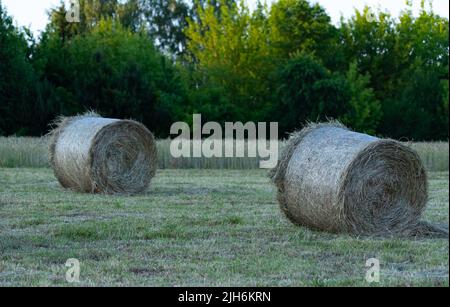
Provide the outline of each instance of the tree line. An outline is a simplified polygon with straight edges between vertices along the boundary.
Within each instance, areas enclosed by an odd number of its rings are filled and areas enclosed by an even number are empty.
[[[448,86],[449,30],[448,20],[434,13],[430,3],[423,0],[419,16],[413,16],[411,0],[398,17],[383,11],[375,11],[368,7],[335,25],[323,7],[306,0],[278,0],[270,6],[261,2],[251,11],[243,0],[80,0],[80,20],[76,23],[68,23],[65,16],[70,9],[63,3],[50,11],[47,27],[37,39],[28,28],[17,27],[2,5],[0,0],[0,135],[43,135],[49,130],[48,124],[58,115],[71,115],[94,109],[106,116],[138,119],[159,137],[167,137],[172,123],[178,121],[191,122],[193,113],[201,113],[204,121],[278,121],[281,137],[300,128],[308,121],[338,119],[355,130],[394,138],[418,140],[448,140],[449,111]]]

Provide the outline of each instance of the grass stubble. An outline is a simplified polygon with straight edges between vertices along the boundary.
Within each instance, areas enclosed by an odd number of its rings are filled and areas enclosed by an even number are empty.
[[[449,274],[449,247],[447,239],[377,239],[322,233],[295,226],[285,219],[278,208],[275,188],[269,181],[264,170],[161,170],[148,191],[144,195],[124,197],[82,194],[63,190],[48,168],[0,168],[0,286],[74,286],[65,281],[66,259],[77,258],[81,265],[80,286],[448,286]],[[432,222],[448,224],[449,172],[431,172],[430,176],[430,198],[424,218]],[[380,259],[381,277],[379,284],[367,284],[365,261],[370,258]]]

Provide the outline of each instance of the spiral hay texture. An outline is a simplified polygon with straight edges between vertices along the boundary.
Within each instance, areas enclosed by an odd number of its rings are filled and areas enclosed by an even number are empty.
[[[63,187],[81,192],[109,194],[134,194],[143,192],[147,189],[156,171],[157,161],[156,143],[152,134],[146,127],[136,121],[103,118],[93,113],[80,116],[61,118],[57,121],[55,129],[51,132],[50,153],[50,163],[58,180]]]
[[[325,123],[323,124],[311,124],[291,137],[278,165],[271,173],[272,179],[278,188],[278,197],[281,208],[287,218],[296,224],[318,230],[336,233],[349,233],[359,235],[390,236],[447,236],[449,232],[419,220],[427,201],[427,176],[420,159],[415,152],[397,141],[380,139],[368,135],[352,132],[339,123]]]

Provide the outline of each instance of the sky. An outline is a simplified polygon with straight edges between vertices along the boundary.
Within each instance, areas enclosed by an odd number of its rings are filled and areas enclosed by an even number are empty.
[[[45,28],[48,19],[47,12],[50,8],[55,7],[59,4],[61,0],[0,0],[1,3],[7,8],[8,14],[12,15],[15,20],[17,25],[31,28],[33,32],[37,34]],[[389,11],[394,16],[398,16],[399,12],[405,8],[405,0],[312,0],[310,1],[320,3],[327,11],[334,23],[338,23],[341,16],[348,17],[352,16],[355,8],[361,9],[367,4],[372,7],[379,8]],[[433,0],[433,7],[435,12],[442,16],[449,17],[449,0]],[[413,0],[416,14],[420,6],[420,0]],[[251,7],[254,7],[257,0],[246,0]],[[267,0],[269,3],[275,0]],[[63,1],[68,2],[68,0]]]

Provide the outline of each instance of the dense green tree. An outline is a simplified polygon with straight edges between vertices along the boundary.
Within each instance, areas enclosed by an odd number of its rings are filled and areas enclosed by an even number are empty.
[[[385,12],[379,12],[374,20],[370,15],[371,10],[367,6],[362,12],[356,11],[355,16],[343,23],[340,29],[346,62],[356,62],[361,72],[370,74],[370,85],[374,90],[376,97],[381,103],[383,117],[380,121],[378,132],[386,136],[422,139],[448,138],[448,129],[443,128],[449,121],[442,120],[437,110],[445,110],[442,106],[442,80],[448,80],[449,36],[448,20],[438,16],[426,8],[426,2],[422,1],[422,7],[418,17],[413,16],[411,0],[408,5],[397,20]],[[427,90],[428,94],[418,94],[418,88]],[[420,128],[413,128],[418,125],[419,117],[424,121]],[[434,122],[434,127],[438,127],[442,133],[438,133],[431,125],[430,121]]]
[[[150,35],[154,38],[158,46],[167,53],[174,55],[179,55],[185,51],[186,41],[186,37],[183,31],[187,24],[187,20],[190,10],[189,4],[184,0],[141,0],[141,6]]]
[[[69,9],[64,1],[55,9],[51,10],[49,14],[50,21],[47,27],[46,33],[57,33],[61,40],[65,41],[72,38],[77,35],[87,33],[97,26],[102,19],[112,19],[122,24],[122,26],[135,32],[139,31],[143,26],[141,17],[142,11],[139,0],[128,0],[124,1],[112,0],[79,0],[79,22],[68,22],[66,17]]]
[[[0,22],[0,134],[43,134],[49,122],[58,114],[72,114],[95,108],[107,116],[134,117],[146,123],[160,135],[167,135],[172,120],[188,120],[193,112],[201,112],[206,120],[225,121],[279,121],[282,134],[297,129],[307,120],[338,118],[356,130],[398,138],[425,140],[448,139],[448,87],[449,31],[448,19],[436,15],[425,0],[418,15],[414,16],[410,0],[398,19],[379,9],[374,15],[368,6],[336,26],[320,5],[307,0],[277,0],[269,7],[259,2],[252,12],[243,0],[80,0],[80,23],[71,23],[66,20],[67,7],[62,3],[49,14],[49,24],[39,40],[34,40],[27,29],[17,29],[2,8]]]
[[[209,118],[220,121],[233,120],[258,120],[262,117],[270,102],[267,98],[270,93],[269,75],[275,67],[270,54],[269,43],[267,39],[267,22],[261,18],[262,11],[250,12],[243,2],[239,4],[222,4],[220,15],[216,14],[216,7],[212,5],[199,6],[197,14],[198,20],[189,19],[189,27],[185,30],[188,38],[189,62],[194,64],[192,75],[193,79],[191,84],[192,92],[195,97],[209,97],[221,92],[222,97],[218,100],[203,101],[203,103],[216,105],[199,105],[197,109],[202,109],[207,112]]]
[[[396,96],[385,104],[384,131],[394,138],[419,141],[426,140],[439,140],[448,139],[448,96],[445,92],[449,87],[439,77],[439,73],[419,65],[408,77],[408,82],[405,83]]]
[[[344,47],[345,63],[351,63],[356,62],[360,70],[371,75],[371,85],[379,95],[377,97],[382,98],[385,92],[390,92],[395,85],[401,70],[395,56],[396,42],[396,34],[394,26],[395,21],[387,12],[380,12],[374,21],[371,14],[374,12],[368,7],[365,7],[363,11],[356,10],[354,16],[347,21],[343,21],[340,29],[342,44]]]
[[[213,8],[215,15],[219,17],[223,6],[233,7],[237,0],[140,0],[140,8],[143,13],[145,23],[150,34],[155,40],[156,45],[167,54],[169,54],[175,57],[185,54],[186,50],[187,39],[185,29],[188,25],[188,19],[194,20],[200,22],[198,11],[207,7]]]
[[[35,61],[41,72],[44,85],[42,103],[50,108],[49,116],[64,114],[68,115],[92,109],[100,112],[104,115],[125,118],[131,117],[141,121],[159,136],[168,135],[170,124],[174,119],[172,111],[175,105],[182,103],[183,97],[183,87],[180,83],[176,72],[171,62],[158,52],[146,35],[133,33],[114,21],[103,20],[87,34],[74,37],[70,43],[61,44],[57,37],[51,37],[41,45],[36,55]]]
[[[141,8],[140,0],[128,0],[122,3],[119,3],[116,9],[116,13],[120,22],[122,26],[134,32],[138,32],[145,29],[145,22],[142,16],[144,12],[142,6]]]
[[[422,1],[421,10],[418,17],[414,17],[410,9],[403,12],[400,17],[400,21],[396,26],[397,35],[396,46],[396,59],[401,74],[396,81],[394,90],[384,94],[388,103],[384,106],[386,110],[380,130],[384,134],[399,138],[404,137],[420,140],[430,139],[435,140],[448,138],[448,95],[446,91],[446,82],[448,85],[449,45],[449,21],[433,13],[432,9],[426,9],[426,2]]]
[[[313,4],[306,0],[279,0],[272,5],[268,19],[270,26],[270,38],[271,44],[274,49],[274,56],[278,56],[286,59],[298,52],[303,52],[312,53],[324,63],[329,68],[334,69],[340,65],[343,59],[340,53],[341,48],[338,43],[339,31],[332,25],[330,16],[326,12],[324,8],[317,3]]]
[[[449,119],[449,80],[442,80],[441,83],[441,87],[443,92],[442,95],[443,100],[442,101],[442,112],[440,115],[440,117],[442,121],[444,126],[447,127],[447,135],[448,137]]]
[[[344,123],[348,125],[353,129],[357,131],[373,134],[375,134],[382,116],[381,105],[379,100],[375,96],[375,92],[370,86],[370,74],[361,75],[358,69],[356,62],[350,64],[346,77],[351,93],[351,97],[349,101],[349,109],[346,115],[342,119]]]
[[[26,32],[15,27],[12,19],[3,8],[0,1],[0,134],[19,134],[19,135],[32,133],[27,127],[29,122],[34,116],[32,109],[35,96],[35,79],[34,72],[29,60],[30,50],[27,40]]]
[[[306,54],[298,54],[289,61],[285,66],[280,69],[276,78],[278,87],[275,93],[276,99],[278,103],[274,105],[273,113],[276,115],[282,133],[290,133],[299,128],[308,121],[313,121],[331,119],[342,119],[349,108],[349,103],[351,96],[351,90],[345,78],[341,76],[331,73],[313,57]]]
[[[396,39],[396,60],[401,68],[405,67],[415,69],[415,64],[420,63],[421,67],[435,69],[441,79],[448,79],[449,51],[449,24],[448,19],[443,18],[433,13],[432,9],[427,10],[426,6],[426,2],[422,0],[421,5],[421,10],[418,17],[414,17],[411,8],[404,11],[399,17],[399,21],[396,25],[397,38]]]

